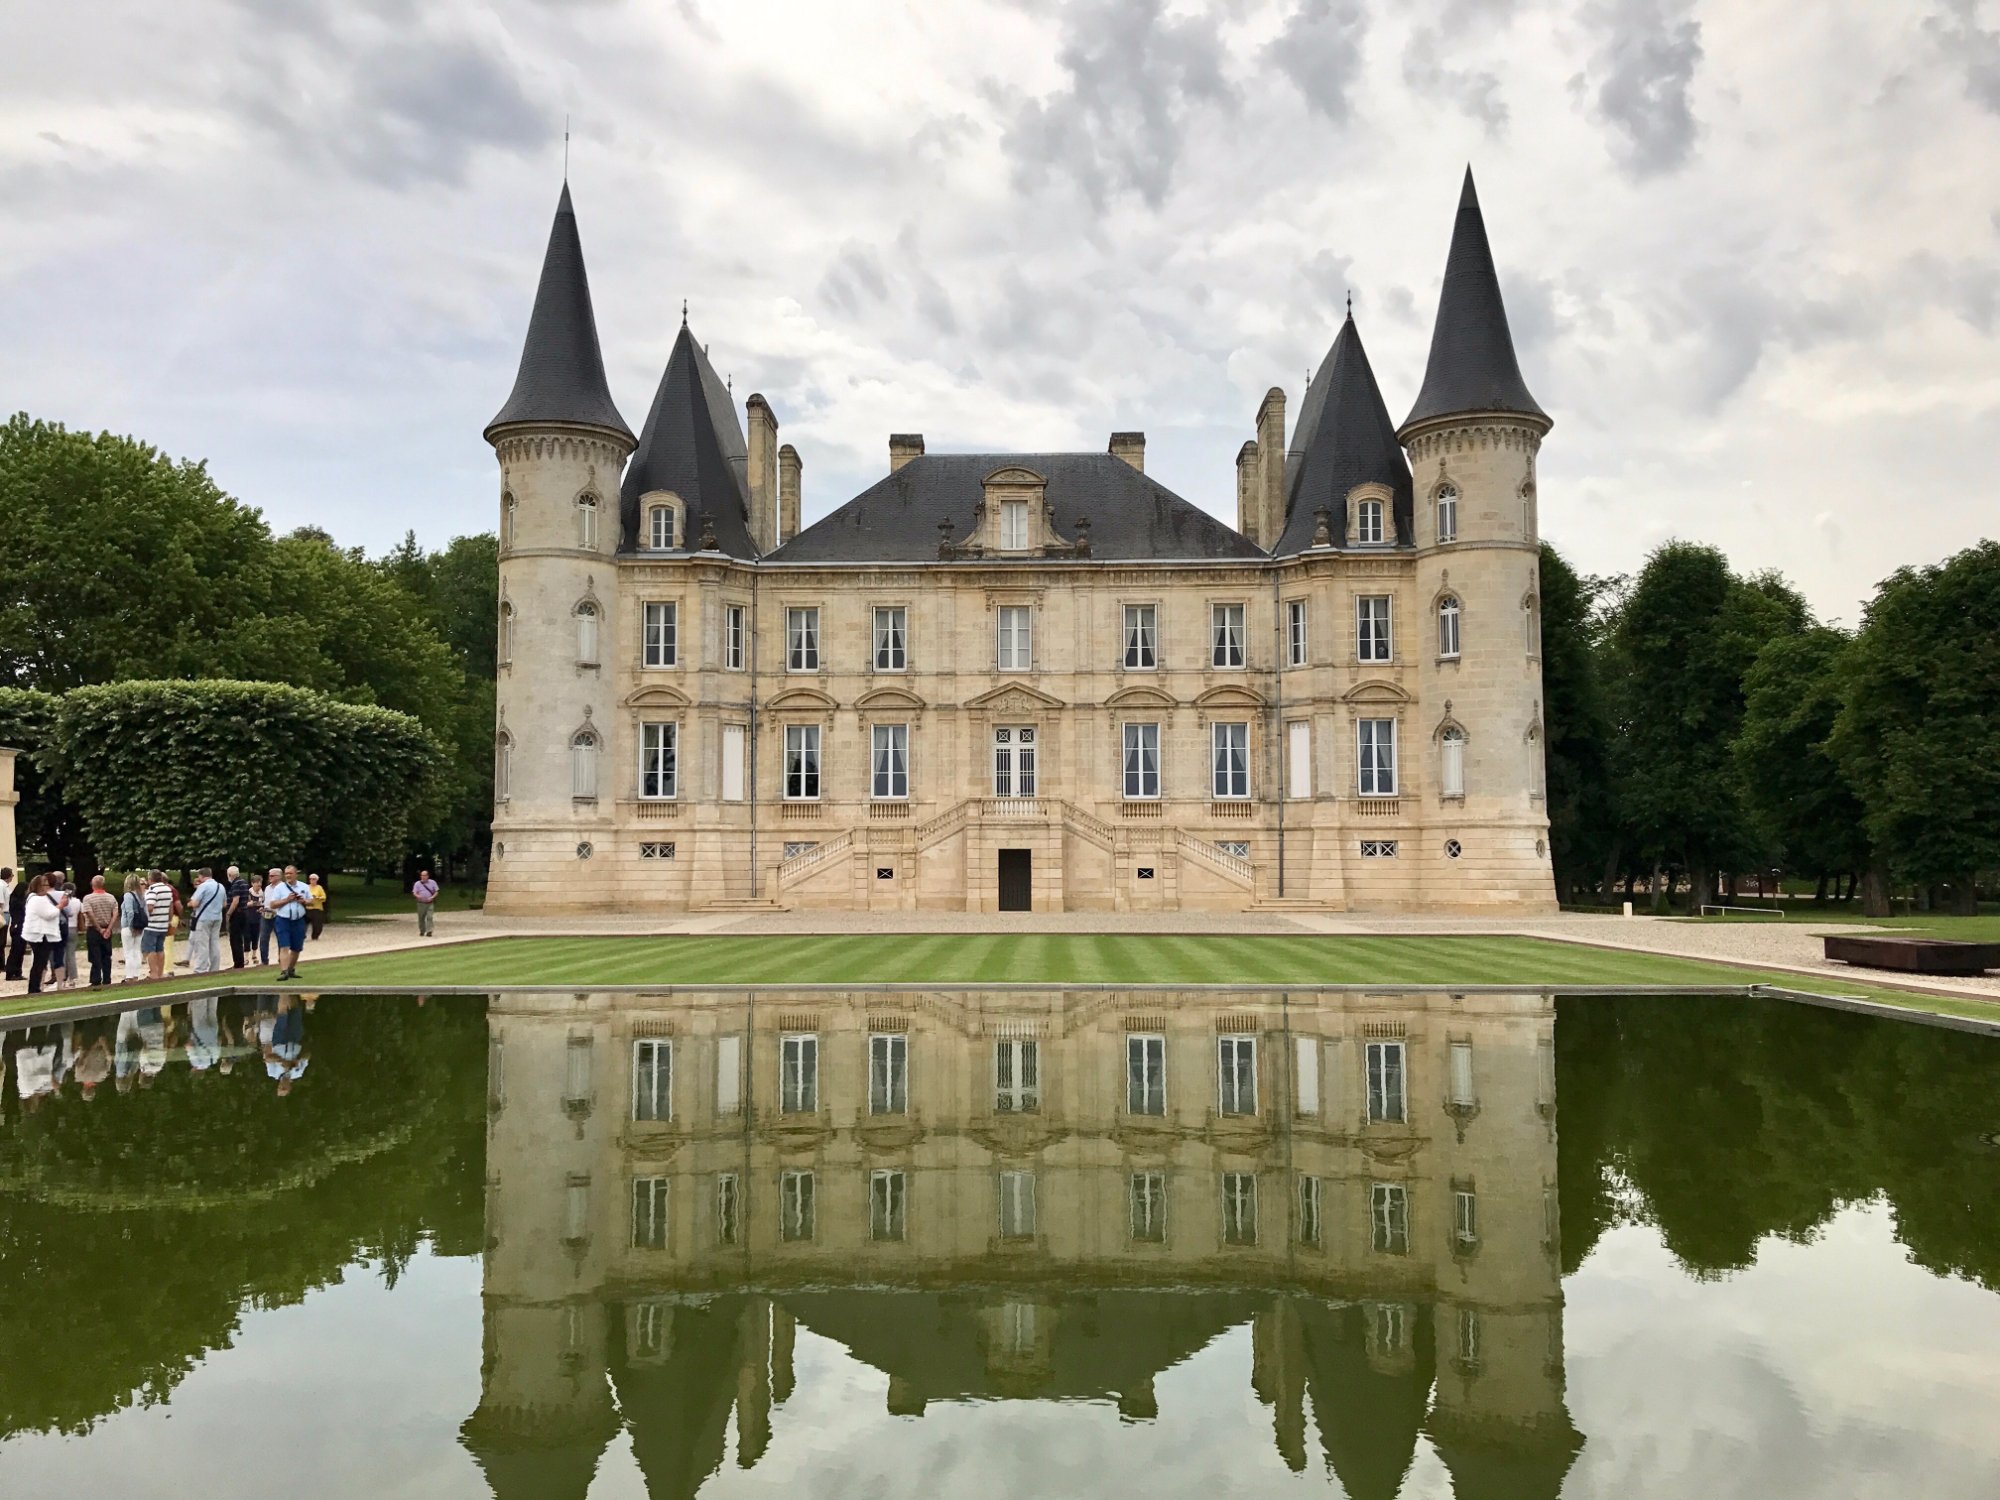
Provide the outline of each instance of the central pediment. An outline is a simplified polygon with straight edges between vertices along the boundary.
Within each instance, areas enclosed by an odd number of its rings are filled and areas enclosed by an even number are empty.
[[[1001,684],[967,701],[965,707],[969,709],[1005,713],[1020,713],[1056,710],[1066,706],[1062,701],[1024,682],[1014,681]]]

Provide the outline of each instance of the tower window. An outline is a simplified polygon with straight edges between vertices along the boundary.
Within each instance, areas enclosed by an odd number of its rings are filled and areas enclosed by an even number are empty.
[[[1456,659],[1460,654],[1460,628],[1461,606],[1456,596],[1446,595],[1439,602],[1437,607],[1438,623],[1438,653],[1441,658]]]
[[[1295,667],[1305,667],[1308,657],[1307,604],[1304,599],[1287,601],[1287,614],[1288,665]]]
[[[640,797],[647,799],[673,799],[677,794],[677,724],[672,722],[650,722],[641,723]]]
[[[577,659],[580,666],[595,666],[599,664],[598,645],[599,610],[595,602],[586,600],[577,605],[575,611],[577,626]]]
[[[1364,545],[1374,545],[1382,543],[1384,539],[1383,503],[1375,498],[1359,501],[1356,510],[1355,541]]]
[[[501,534],[500,545],[503,550],[509,549],[514,545],[515,537],[516,507],[515,497],[510,492],[503,495]]]
[[[577,503],[578,535],[578,546],[585,550],[596,550],[598,546],[598,501],[595,495],[585,494],[578,497]]]
[[[1439,544],[1455,541],[1457,533],[1458,507],[1458,493],[1452,485],[1445,485],[1438,490],[1436,496],[1436,534]]]
[[[653,550],[670,550],[677,544],[676,514],[672,506],[657,503],[648,510],[648,545]]]
[[[597,796],[597,768],[599,741],[595,732],[589,729],[579,730],[571,742],[573,797],[578,800],[594,800]]]
[[[512,740],[505,730],[498,735],[496,742],[495,783],[495,796],[498,801],[507,800],[510,794]]]
[[[510,602],[503,602],[500,608],[500,617],[498,651],[498,661],[504,665],[511,664],[514,609]]]
[[[746,647],[746,610],[744,606],[732,604],[724,607],[724,666],[730,670],[741,670],[745,667]]]
[[[1466,738],[1463,730],[1453,726],[1445,729],[1440,739],[1440,793],[1446,797],[1461,797],[1465,796],[1464,757]]]

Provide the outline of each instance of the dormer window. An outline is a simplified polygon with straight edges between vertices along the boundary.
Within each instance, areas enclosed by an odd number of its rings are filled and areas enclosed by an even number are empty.
[[[1384,539],[1384,504],[1378,499],[1363,499],[1357,504],[1355,541],[1361,545],[1380,545]]]
[[[1028,505],[1026,501],[1005,501],[1000,508],[1000,547],[1004,550],[1014,551],[1025,550],[1028,546]]]
[[[1457,530],[1458,493],[1452,485],[1445,485],[1439,489],[1436,495],[1436,538],[1439,543],[1455,542]]]
[[[596,550],[598,546],[598,501],[595,495],[587,493],[578,497],[577,506],[578,546],[585,550]]]
[[[655,504],[648,509],[648,546],[650,550],[664,551],[673,549],[677,543],[677,518],[673,507],[665,504]]]

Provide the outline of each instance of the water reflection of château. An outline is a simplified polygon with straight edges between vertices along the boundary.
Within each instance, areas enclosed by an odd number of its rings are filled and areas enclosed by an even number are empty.
[[[1565,1410],[1556,1173],[1553,1003],[1548,996],[999,991],[949,993],[504,997],[490,1006],[483,1398],[463,1434],[498,1497],[580,1495],[622,1421],[654,1500],[691,1495],[723,1461],[733,1411],[738,1464],[756,1464],[792,1390],[794,1333],[801,1324],[887,1375],[890,1411],[917,1416],[931,1400],[1103,1399],[1132,1420],[1155,1416],[1154,1378],[1230,1328],[1251,1326],[1254,1392],[1271,1411],[1277,1450],[1294,1471],[1309,1467],[1308,1402],[1325,1464],[1353,1497],[1393,1496],[1425,1433],[1464,1496],[1555,1496],[1580,1441]]]

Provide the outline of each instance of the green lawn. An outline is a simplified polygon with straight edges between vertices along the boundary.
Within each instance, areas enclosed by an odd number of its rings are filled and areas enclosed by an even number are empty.
[[[557,985],[584,991],[598,985],[829,984],[863,987],[878,983],[980,984],[986,982],[1156,984],[1250,983],[1275,987],[1322,984],[1479,984],[1599,986],[1713,986],[1759,982],[1848,994],[1957,1013],[1993,1016],[1997,1007],[1904,994],[1879,986],[1758,972],[1722,964],[1513,937],[1187,936],[1058,934],[924,935],[850,935],[499,938],[304,963],[300,988]],[[99,992],[94,998],[127,1000],[153,991],[137,987]],[[161,987],[164,992],[200,987],[192,978]],[[269,979],[253,972],[244,982],[262,987]],[[26,1009],[17,999],[3,1009]]]
[[[1983,913],[1973,916],[1956,916],[1942,913],[1908,914],[1889,917],[1866,917],[1855,911],[1832,908],[1817,908],[1804,904],[1787,909],[1783,921],[1794,923],[1837,923],[1863,925],[1904,931],[1913,936],[1983,942],[2000,942],[2000,913]],[[1758,923],[1775,924],[1779,918],[1730,913],[1677,919],[1710,923]]]
[[[329,877],[329,922],[397,916],[409,918],[415,909],[404,883],[395,879],[379,878],[371,885],[360,875],[340,873]],[[456,885],[442,882],[436,909],[442,912],[476,909],[483,904],[484,890],[480,885]]]

